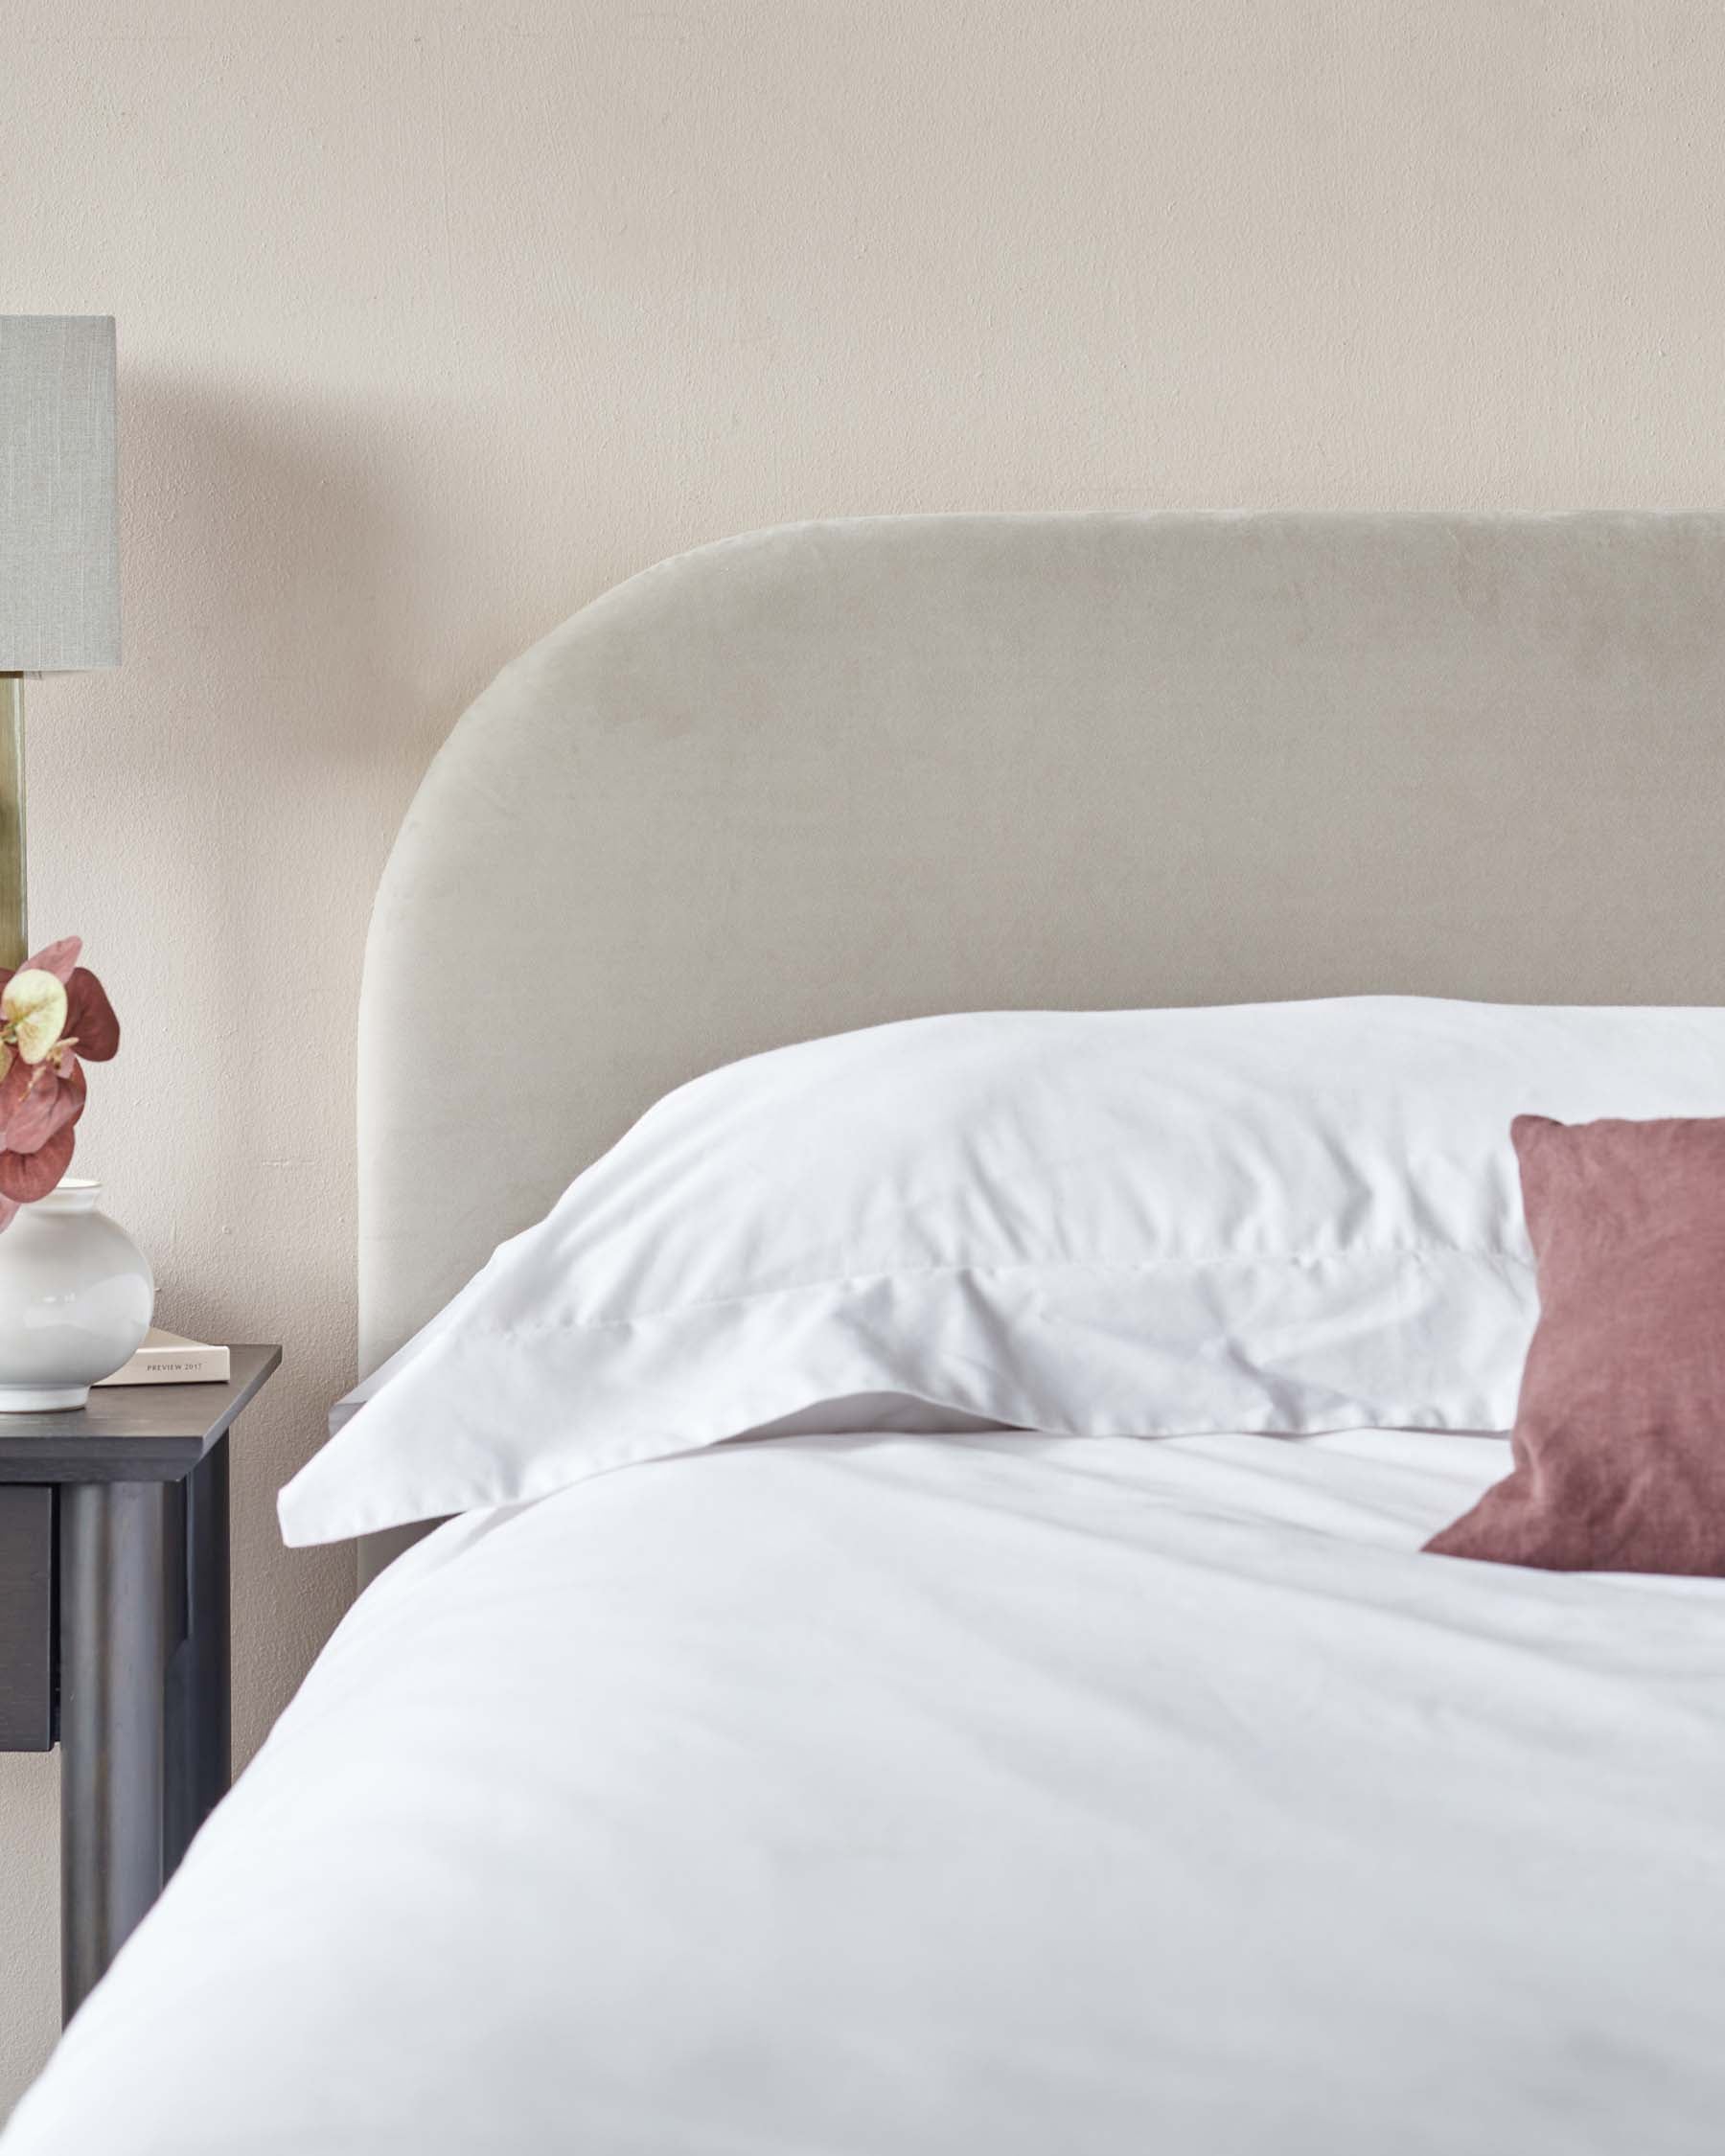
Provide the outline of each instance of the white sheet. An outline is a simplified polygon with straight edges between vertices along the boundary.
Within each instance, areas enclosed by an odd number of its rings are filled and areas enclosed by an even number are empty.
[[[1725,2087],[1725,1583],[1540,1576],[1422,1557],[1414,1546],[1507,1463],[1500,1439],[1358,1433],[1321,1438],[1059,1439],[1003,1436],[772,1439],[625,1470],[522,1508],[447,1527],[365,1596],[16,2117],[4,2153],[583,2151],[583,2156],[1665,2156],[1718,2149]]]

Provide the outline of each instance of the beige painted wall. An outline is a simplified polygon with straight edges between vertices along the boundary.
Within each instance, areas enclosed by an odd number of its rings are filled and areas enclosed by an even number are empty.
[[[127,663],[117,675],[46,683],[33,693],[32,813],[37,926],[84,931],[129,1030],[122,1062],[96,1076],[83,1153],[156,1261],[168,1323],[288,1342],[288,1368],[239,1443],[235,1575],[238,1743],[254,1748],[347,1598],[349,1553],[284,1553],[271,1502],[352,1373],[352,1038],[363,924],[381,857],[419,771],[454,715],[499,663],[594,592],[662,555],[731,530],[813,515],[949,507],[1719,505],[1725,498],[1720,353],[1725,349],[1725,12],[1710,0],[7,0],[0,17],[0,311],[115,311],[121,330]],[[0,2112],[54,2034],[54,1764],[0,1760]]]

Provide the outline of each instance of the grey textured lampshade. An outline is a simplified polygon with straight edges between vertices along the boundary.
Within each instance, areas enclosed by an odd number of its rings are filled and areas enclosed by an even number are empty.
[[[121,655],[116,486],[115,332],[113,317],[0,316],[0,672],[36,673],[113,666]]]

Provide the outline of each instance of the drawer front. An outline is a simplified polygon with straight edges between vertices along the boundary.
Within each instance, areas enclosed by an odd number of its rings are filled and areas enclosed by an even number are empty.
[[[0,1751],[46,1751],[53,1742],[54,1515],[52,1490],[46,1486],[0,1485]]]

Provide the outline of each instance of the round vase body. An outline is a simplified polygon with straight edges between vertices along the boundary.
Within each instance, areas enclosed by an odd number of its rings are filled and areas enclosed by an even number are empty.
[[[64,1181],[45,1198],[22,1208],[0,1237],[0,1413],[78,1409],[85,1404],[90,1385],[121,1368],[143,1342],[152,1314],[154,1288],[150,1266],[127,1234],[97,1207],[97,1182]]]

